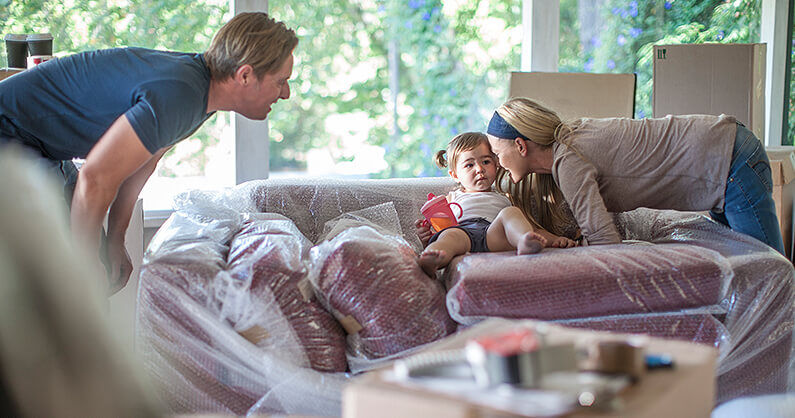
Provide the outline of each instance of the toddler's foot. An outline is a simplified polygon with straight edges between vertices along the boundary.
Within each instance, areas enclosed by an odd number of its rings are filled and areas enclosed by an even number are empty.
[[[519,242],[517,246],[517,254],[521,255],[524,254],[531,254],[538,253],[546,244],[546,239],[540,235],[536,233],[531,231],[523,235]]]
[[[421,253],[419,257],[418,262],[423,271],[432,278],[436,278],[436,270],[441,266],[445,254],[443,250],[438,250],[426,249]]]

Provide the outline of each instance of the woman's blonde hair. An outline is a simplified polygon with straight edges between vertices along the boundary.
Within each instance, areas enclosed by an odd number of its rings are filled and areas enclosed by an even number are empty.
[[[508,195],[513,205],[519,207],[527,218],[535,221],[542,227],[553,234],[560,235],[564,224],[569,221],[563,208],[565,200],[551,174],[530,173],[518,182],[513,184],[507,172],[498,174],[496,185],[497,190]],[[551,147],[556,141],[569,146],[567,136],[572,130],[570,125],[563,122],[555,112],[530,99],[518,97],[510,99],[497,109],[497,113],[521,134],[533,142],[544,147]],[[533,216],[533,205],[537,210],[536,217]]]
[[[434,157],[434,161],[439,168],[444,169],[446,168],[454,172],[459,157],[461,153],[474,149],[484,143],[489,146],[488,138],[485,134],[478,132],[466,132],[456,136],[450,140],[446,149],[437,151]]]
[[[247,64],[252,66],[255,74],[259,80],[266,74],[274,72],[282,65],[298,44],[298,39],[294,31],[286,27],[284,23],[276,21],[263,12],[247,12],[236,15],[217,32],[204,56],[213,79],[220,81],[230,78],[240,66]]]

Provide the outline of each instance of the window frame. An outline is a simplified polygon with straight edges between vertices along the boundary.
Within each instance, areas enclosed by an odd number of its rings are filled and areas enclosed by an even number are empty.
[[[767,146],[780,145],[787,132],[787,113],[789,97],[784,93],[789,91],[789,73],[791,69],[790,57],[792,33],[790,0],[762,0],[761,23],[762,32],[760,42],[767,43],[766,78],[766,130],[765,141]],[[560,0],[523,0],[522,13],[524,35],[522,40],[521,71],[558,71],[558,48],[560,16]],[[247,181],[269,178],[269,144],[268,121],[253,121],[235,113],[232,122],[234,131],[235,183],[239,184]],[[234,14],[249,11],[268,11],[268,0],[230,0]],[[147,210],[144,214],[144,227],[157,227],[171,215],[172,210]],[[770,134],[779,131],[778,135]]]
[[[760,42],[767,45],[765,98],[766,96],[765,128],[765,141],[767,146],[780,146],[788,134],[788,117],[791,62],[790,58],[792,34],[791,0],[762,0]]]

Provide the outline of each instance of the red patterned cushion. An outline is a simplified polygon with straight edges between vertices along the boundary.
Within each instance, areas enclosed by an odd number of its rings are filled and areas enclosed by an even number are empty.
[[[349,230],[322,245],[325,252],[318,262],[321,266],[317,280],[319,289],[339,318],[352,317],[363,328],[357,332],[359,347],[355,347],[367,358],[379,358],[394,354],[422,344],[437,340],[455,331],[456,325],[449,316],[445,307],[444,292],[440,285],[423,273],[416,261],[416,255],[406,242],[382,235],[367,227],[357,227]]]
[[[464,322],[467,317],[494,316],[510,318],[529,318],[550,320],[624,314],[662,312],[718,304],[722,284],[731,276],[731,270],[725,259],[716,252],[701,247],[685,244],[640,245],[618,244],[617,245],[582,247],[570,249],[547,249],[538,254],[517,256],[511,253],[478,253],[455,259],[447,270],[452,286],[448,299],[453,317]]]
[[[262,297],[266,293],[272,295],[281,311],[299,339],[306,353],[312,368],[320,371],[331,372],[344,372],[347,368],[345,333],[337,322],[310,293],[302,294],[300,287],[303,283],[310,285],[306,279],[307,271],[301,262],[303,237],[298,232],[279,227],[279,223],[288,221],[269,221],[253,221],[245,225],[231,242],[229,257],[229,271],[234,279],[250,282],[250,291],[253,297]]]

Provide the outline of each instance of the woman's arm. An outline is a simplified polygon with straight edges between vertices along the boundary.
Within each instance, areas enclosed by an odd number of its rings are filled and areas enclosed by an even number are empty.
[[[583,160],[573,152],[569,152],[560,158],[553,167],[554,177],[571,209],[574,216],[581,229],[583,236],[589,245],[621,243],[621,237],[614,223],[612,214],[608,212],[601,194],[598,180],[599,174],[593,165]]]

